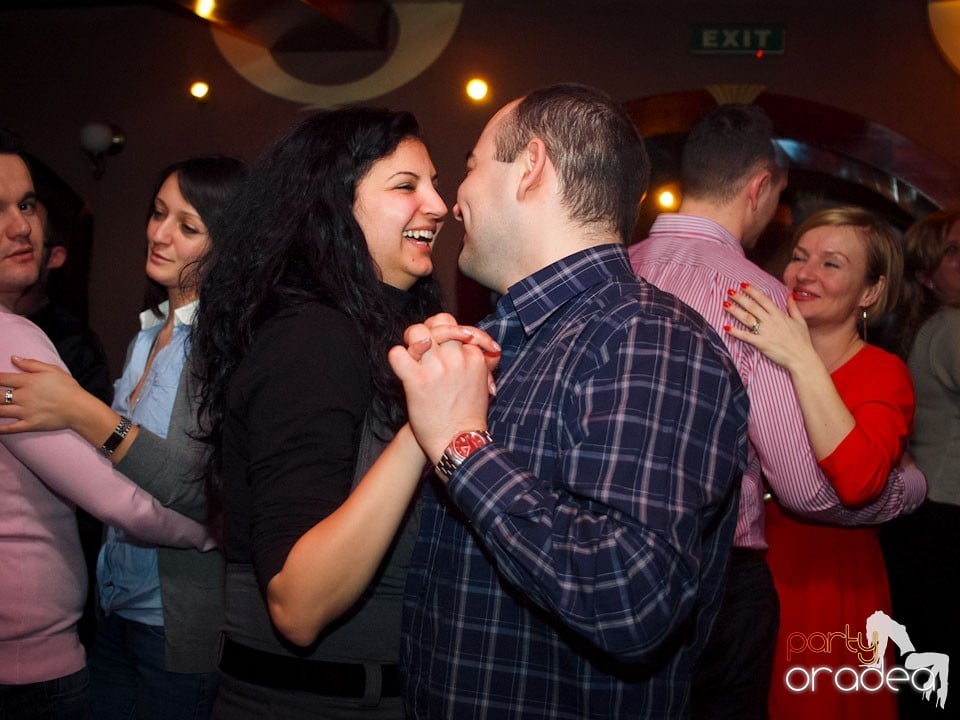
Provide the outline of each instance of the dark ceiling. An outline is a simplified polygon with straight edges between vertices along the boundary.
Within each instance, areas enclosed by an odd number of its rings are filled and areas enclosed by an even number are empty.
[[[204,17],[208,21],[277,52],[384,50],[389,39],[391,8],[387,0],[217,0],[212,11]],[[9,9],[32,9],[148,5],[198,16],[196,9],[201,3],[189,0],[10,0],[4,5]]]
[[[796,99],[763,95],[756,101],[773,117],[778,133],[789,142],[795,172],[790,188],[797,188],[807,180],[809,185],[828,192],[830,188],[850,201],[872,206],[900,225],[960,196],[960,181],[955,170],[910,141],[862,118],[821,107],[805,113],[793,105]],[[393,14],[389,0],[217,0],[204,20],[280,54],[289,53],[387,51],[391,38]],[[637,125],[650,140],[652,154],[672,155],[671,133],[685,133],[712,101],[703,93],[677,106],[670,95],[630,102]],[[201,3],[187,0],[7,0],[6,8],[34,9],[148,5],[200,19],[195,10]],[[587,6],[598,0],[577,0]]]

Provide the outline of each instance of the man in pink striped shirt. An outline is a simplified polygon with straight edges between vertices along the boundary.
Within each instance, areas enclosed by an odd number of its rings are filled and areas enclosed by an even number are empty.
[[[693,679],[693,718],[766,718],[772,656],[779,620],[779,602],[764,556],[764,480],[781,505],[804,516],[833,524],[849,525],[879,523],[915,508],[925,496],[926,482],[917,470],[894,472],[881,496],[867,506],[851,509],[844,506],[823,474],[809,445],[797,398],[789,375],[753,347],[732,338],[721,328],[731,322],[722,307],[728,291],[745,281],[761,290],[785,310],[786,287],[747,259],[746,253],[772,218],[787,178],[785,163],[780,164],[770,119],[755,105],[724,105],[712,110],[690,133],[682,157],[683,198],[678,212],[659,215],[647,239],[628,249],[633,269],[646,280],[675,295],[702,315],[717,331],[730,351],[750,399],[748,466],[742,480],[738,518],[723,604]]]

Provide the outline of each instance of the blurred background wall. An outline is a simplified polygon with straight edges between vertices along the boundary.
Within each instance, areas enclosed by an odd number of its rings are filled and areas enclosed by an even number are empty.
[[[936,3],[911,0],[464,0],[460,2],[227,0],[206,20],[187,2],[8,2],[1,11],[0,124],[21,135],[29,151],[57,173],[87,205],[92,221],[89,322],[104,341],[115,374],[119,373],[126,344],[134,332],[143,288],[144,220],[157,174],[169,162],[194,154],[226,153],[252,160],[273,139],[316,107],[354,101],[412,111],[421,121],[440,176],[442,195],[452,208],[464,159],[487,119],[500,105],[534,87],[563,80],[597,85],[627,104],[651,145],[656,183],[669,184],[675,150],[702,110],[723,99],[755,100],[766,107],[785,136],[796,139],[797,179],[829,196],[849,194],[904,218],[943,205],[960,204],[960,76],[930,21]],[[462,232],[451,219],[440,235],[434,258],[448,305],[469,320],[484,312],[485,294],[458,276],[455,264]],[[749,40],[737,55],[705,50],[696,29],[725,29],[775,29],[782,46],[759,54]],[[122,151],[105,157],[99,179],[79,142],[81,127],[92,122],[115,125],[124,135]],[[486,79],[491,90],[483,102],[470,101],[463,88],[474,75]],[[211,86],[209,98],[199,103],[187,93],[191,82],[202,79]],[[657,212],[648,197],[644,215]]]

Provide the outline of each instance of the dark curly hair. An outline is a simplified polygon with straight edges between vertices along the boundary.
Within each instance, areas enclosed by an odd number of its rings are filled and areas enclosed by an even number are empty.
[[[375,419],[393,431],[406,421],[402,387],[387,363],[388,348],[401,341],[404,327],[440,309],[440,291],[432,277],[419,279],[410,291],[411,300],[402,311],[391,302],[353,211],[357,185],[375,162],[392,154],[404,139],[421,137],[419,125],[411,113],[356,107],[320,112],[301,122],[272,144],[255,164],[248,181],[211,231],[216,238],[213,250],[203,261],[199,309],[192,342],[194,371],[200,381],[203,438],[212,445],[206,480],[213,484],[220,458],[223,425],[229,382],[250,348],[259,327],[280,310],[308,302],[321,302],[350,316],[369,351],[373,373],[374,396],[371,409]]]

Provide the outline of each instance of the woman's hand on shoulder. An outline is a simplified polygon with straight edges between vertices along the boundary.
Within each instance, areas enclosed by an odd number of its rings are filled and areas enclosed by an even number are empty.
[[[787,313],[783,312],[766,294],[746,283],[742,283],[739,290],[728,290],[728,298],[723,302],[726,312],[739,322],[723,327],[728,334],[755,347],[775,363],[792,371],[801,368],[811,355],[816,354],[811,341],[807,325],[792,295],[787,298]]]
[[[14,418],[16,422],[0,425],[0,433],[4,434],[28,431],[44,431],[57,430],[71,427],[73,420],[71,412],[82,400],[82,396],[87,394],[71,375],[59,367],[33,359],[14,357],[10,360],[22,373],[0,373],[0,388],[10,388],[13,392],[12,403],[0,402],[0,418]]]

